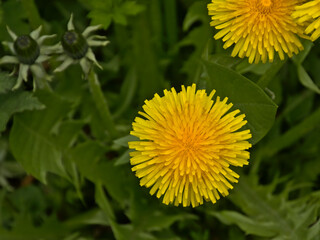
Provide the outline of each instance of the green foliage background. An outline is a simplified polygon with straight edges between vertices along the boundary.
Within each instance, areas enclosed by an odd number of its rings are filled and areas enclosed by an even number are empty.
[[[75,13],[75,26],[81,31],[90,24],[102,24],[103,28],[99,33],[107,36],[111,43],[108,47],[93,49],[104,70],[96,69],[106,102],[99,102],[91,84],[82,78],[80,67],[76,64],[55,76],[51,86],[54,91],[42,90],[32,91],[32,84],[27,82],[21,90],[11,92],[16,76],[7,76],[13,66],[1,66],[0,87],[0,240],[49,240],[53,239],[74,240],[108,239],[127,240],[183,239],[202,240],[240,240],[244,239],[311,240],[320,239],[320,100],[319,96],[320,74],[320,50],[319,41],[312,43],[304,40],[305,50],[295,57],[284,62],[277,60],[273,63],[250,65],[246,59],[230,58],[230,50],[223,50],[221,41],[213,40],[214,29],[210,27],[206,6],[209,1],[179,0],[54,0],[50,1],[34,0],[0,0],[0,41],[9,40],[6,24],[18,34],[26,34],[43,24],[45,34],[58,34],[55,44],[64,32],[71,12]],[[208,90],[216,89],[219,96],[228,96],[233,105],[246,114],[253,135],[250,165],[236,171],[242,176],[229,196],[220,200],[214,205],[207,203],[195,209],[162,205],[161,200],[149,195],[148,190],[139,186],[138,180],[130,170],[128,143],[132,138],[129,134],[133,120],[144,101],[172,86],[179,90],[181,85],[189,85],[193,83]],[[111,131],[102,109],[108,106],[116,127]],[[52,72],[59,62],[53,59],[45,64],[46,71]],[[8,54],[8,49],[0,46],[1,56]]]

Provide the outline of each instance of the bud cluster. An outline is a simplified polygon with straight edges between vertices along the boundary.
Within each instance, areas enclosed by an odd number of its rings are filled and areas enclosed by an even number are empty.
[[[29,70],[32,74],[34,79],[34,88],[43,86],[46,80],[50,81],[52,77],[48,75],[43,66],[43,62],[48,61],[54,54],[59,55],[57,60],[62,62],[60,66],[53,71],[56,72],[60,72],[64,70],[72,64],[79,63],[83,71],[85,76],[87,76],[93,64],[94,64],[101,68],[96,59],[91,47],[100,46],[105,46],[109,43],[104,36],[97,35],[89,36],[93,32],[99,29],[101,25],[87,27],[82,33],[76,30],[73,23],[73,16],[72,14],[67,26],[67,31],[63,34],[59,43],[53,46],[47,46],[43,45],[44,40],[55,37],[57,35],[47,35],[39,36],[42,29],[41,25],[38,29],[33,31],[28,35],[23,35],[17,36],[8,26],[7,29],[9,34],[14,42],[3,42],[3,44],[7,46],[13,54],[13,56],[5,56],[0,59],[0,64],[19,64],[19,74],[13,90],[19,88],[23,81],[27,81]]]

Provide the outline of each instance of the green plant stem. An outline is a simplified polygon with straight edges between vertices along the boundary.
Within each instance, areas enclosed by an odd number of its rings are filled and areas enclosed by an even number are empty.
[[[150,1],[150,12],[149,17],[151,21],[150,20],[150,24],[153,30],[154,42],[156,50],[160,53],[163,54],[163,50],[164,34],[162,18],[164,14],[163,13],[161,10],[161,0],[152,0],[154,1]]]
[[[284,149],[290,146],[298,140],[303,137],[307,134],[312,131],[319,125],[320,119],[320,109],[317,109],[300,123],[289,129],[289,130],[266,146],[265,149],[265,156],[270,158],[274,156],[279,152]]]
[[[100,83],[97,76],[93,70],[91,70],[88,76],[88,79],[93,99],[98,111],[100,116],[104,122],[105,126],[113,140],[118,134],[113,121],[108,105],[107,101],[102,91]]]
[[[163,77],[161,72],[159,69],[159,62],[154,48],[152,34],[150,30],[149,24],[149,19],[146,13],[144,12],[136,16],[133,26],[133,33],[132,38],[133,48],[132,63],[137,72],[138,86],[139,101],[142,102],[148,98],[152,98],[155,93],[160,91],[160,89],[163,89]]]
[[[286,62],[286,60],[284,61],[275,61],[275,62],[266,72],[258,81],[257,84],[258,85],[263,89],[265,89],[274,78],[276,75],[280,70]]]
[[[171,48],[177,43],[178,39],[178,32],[177,15],[176,0],[164,0],[164,10],[165,20],[167,32],[167,36],[169,47],[170,48]]]

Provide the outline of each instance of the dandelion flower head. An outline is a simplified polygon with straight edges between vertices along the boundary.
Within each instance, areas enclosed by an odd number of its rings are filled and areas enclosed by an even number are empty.
[[[294,52],[296,54],[304,48],[297,36],[303,36],[304,30],[302,26],[296,23],[291,15],[296,7],[302,0],[212,0],[212,3],[208,4],[209,15],[213,16],[210,25],[215,27],[219,32],[213,37],[216,39],[221,39],[225,42],[223,48],[227,48],[233,45],[232,57],[238,56],[241,58],[248,57],[249,63],[268,62],[273,62],[276,52],[279,56],[281,60],[285,60],[285,54],[292,58]]]
[[[233,104],[228,102],[228,97],[221,101],[220,97],[216,97],[216,101],[212,100],[216,91],[212,91],[208,96],[205,90],[196,90],[196,84],[186,87],[182,86],[182,91],[177,93],[173,87],[170,91],[164,90],[163,98],[156,94],[152,100],[146,100],[143,106],[144,112],[138,112],[143,117],[136,117],[131,134],[141,140],[129,142],[129,147],[134,150],[131,154],[131,161],[132,169],[140,180],[140,185],[151,189],[150,194],[155,194],[159,198],[163,195],[163,204],[173,204],[177,206],[181,204],[185,207],[191,205],[195,207],[202,204],[204,200],[214,203],[222,196],[226,196],[233,187],[231,183],[238,182],[239,175],[230,169],[230,165],[241,167],[248,164],[249,154],[248,149],[252,146],[247,140],[251,138],[250,130],[240,130],[247,122],[244,114],[239,114],[239,109],[228,113]]]
[[[320,36],[320,0],[312,0],[314,1],[309,1],[301,5],[296,7],[296,11],[294,12],[292,16],[297,19],[298,23],[302,23],[306,24],[306,26],[305,33],[308,34],[312,34],[311,35],[310,39],[313,41],[317,40]]]

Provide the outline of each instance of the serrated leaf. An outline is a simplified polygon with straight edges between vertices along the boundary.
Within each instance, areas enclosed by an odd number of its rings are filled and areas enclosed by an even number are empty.
[[[108,29],[112,21],[112,14],[108,13],[98,10],[92,10],[88,15],[89,18],[91,18],[91,24],[93,25],[97,25],[101,24],[104,29]]]
[[[120,7],[121,12],[126,15],[136,15],[145,10],[145,6],[137,3],[133,1],[126,1],[125,3],[124,1]]]
[[[263,138],[273,125],[277,109],[277,105],[269,98],[263,90],[250,80],[239,74],[223,66],[211,62],[203,61],[206,75],[206,82],[207,84],[206,89],[209,91],[213,89],[217,90],[216,96],[224,97],[228,97],[230,102],[234,103],[234,109],[240,109],[241,113],[245,113],[247,121],[248,121],[247,126],[251,131],[253,138],[249,141],[253,144],[255,144]]]
[[[242,210],[243,214],[231,211],[215,212],[209,213],[217,217],[226,224],[235,224],[249,234],[253,234],[258,236],[267,237],[268,231],[273,234],[268,236],[275,240],[285,239],[296,240],[304,239],[309,229],[310,225],[316,221],[317,211],[320,207],[319,202],[319,194],[308,195],[294,200],[288,200],[290,191],[296,190],[290,186],[285,177],[273,179],[275,180],[267,185],[262,185],[258,183],[258,179],[256,175],[248,175],[250,177],[242,176],[234,191],[230,196],[233,203]],[[286,184],[284,189],[280,193],[272,194],[276,188],[283,180]],[[254,227],[256,224],[256,230]]]
[[[65,117],[70,110],[69,104],[53,93],[45,91],[41,91],[36,94],[42,102],[46,105],[46,110],[27,112],[15,116],[14,121],[9,140],[11,151],[16,159],[24,168],[27,172],[33,175],[43,182],[46,182],[46,176],[47,172],[52,172],[60,175],[66,177],[61,157],[62,155],[54,141],[52,134],[53,129],[63,117]]]
[[[32,93],[28,92],[16,91],[12,91],[14,92],[3,93],[5,94],[0,94],[0,132],[1,132],[6,129],[6,125],[8,121],[14,113],[22,112],[28,110],[39,110],[44,108],[45,107]]]
[[[92,20],[91,24],[96,25],[101,24],[105,30],[108,28],[112,22],[112,19],[116,24],[127,25],[128,20],[126,16],[137,15],[145,9],[144,5],[139,4],[133,1],[120,2],[108,0],[109,1],[101,0],[94,0],[89,3],[80,0],[91,10],[88,16]]]
[[[115,23],[117,23],[123,25],[127,25],[127,19],[125,15],[119,11],[114,11],[113,15],[112,16],[113,19]]]
[[[246,234],[252,234],[263,237],[271,237],[275,235],[276,233],[271,226],[265,223],[260,223],[244,215],[234,211],[222,211],[220,212],[215,212],[211,213],[212,215],[216,217],[222,222],[225,224],[229,225],[234,224],[238,225]]]

